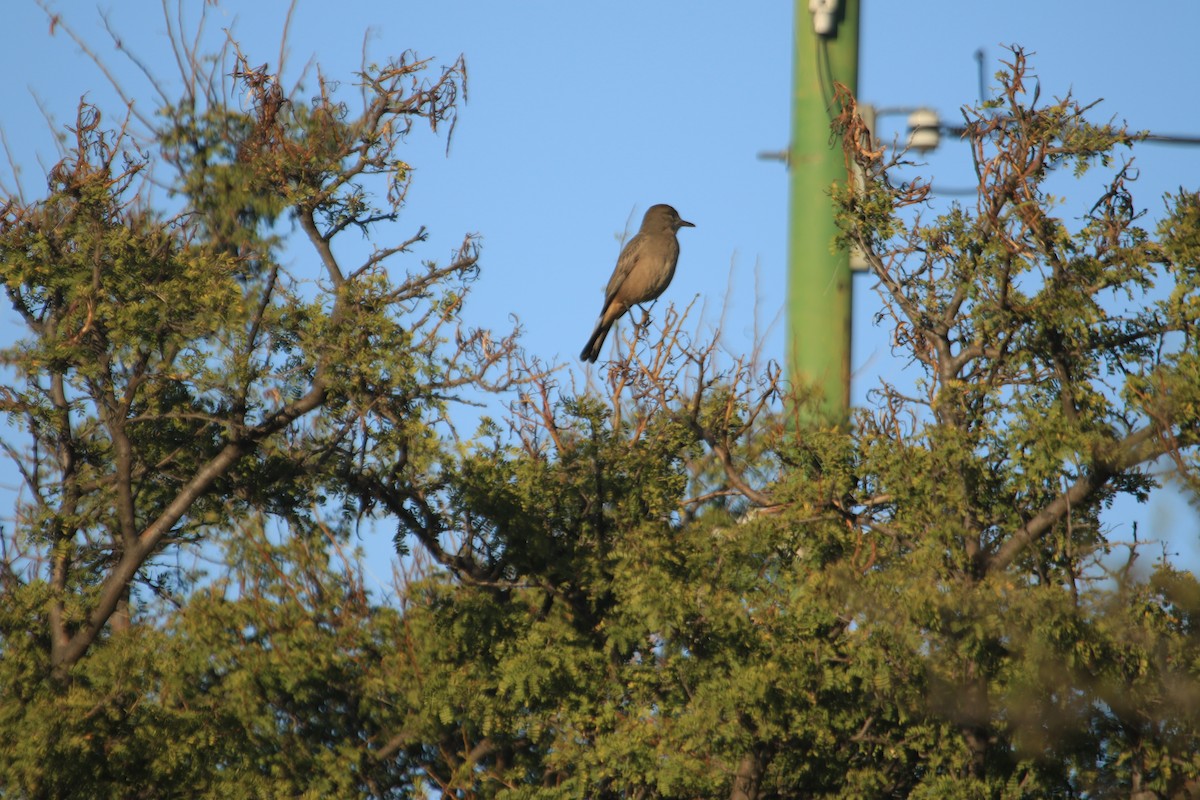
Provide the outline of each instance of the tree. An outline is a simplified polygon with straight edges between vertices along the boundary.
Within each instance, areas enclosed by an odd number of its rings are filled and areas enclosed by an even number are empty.
[[[256,103],[244,114],[213,88],[166,107],[154,154],[124,159],[126,140],[81,108],[73,155],[54,169],[47,199],[8,202],[0,231],[0,268],[28,335],[4,355],[19,380],[4,394],[5,411],[28,430],[29,449],[7,442],[28,487],[16,527],[5,532],[0,636],[0,785],[13,795],[190,796],[768,797],[1184,796],[1200,787],[1199,584],[1163,559],[1146,580],[1129,568],[1139,545],[1113,540],[1100,513],[1119,492],[1144,497],[1163,458],[1195,486],[1200,379],[1196,339],[1200,196],[1180,189],[1152,235],[1132,199],[1133,170],[1112,160],[1138,136],[1091,122],[1071,97],[1042,105],[1016,49],[996,101],[966,113],[980,178],[977,202],[925,220],[926,185],[895,179],[900,160],[873,148],[844,93],[838,130],[864,181],[834,190],[845,241],[860,247],[878,280],[898,354],[911,360],[919,394],[885,385],[849,429],[806,427],[805,394],[753,355],[732,362],[670,309],[647,334],[636,330],[596,391],[565,393],[551,371],[527,368],[513,338],[494,340],[463,322],[477,253],[470,240],[450,266],[414,269],[395,282],[382,267],[422,238],[386,245],[352,268],[333,245],[346,229],[380,230],[402,210],[407,169],[399,153],[409,122],[451,123],[459,65],[410,89],[428,64],[406,58],[363,74],[367,103],[352,117],[326,82],[310,105],[287,99],[273,76],[234,52],[234,69]],[[392,528],[406,557],[394,604],[367,595],[347,535],[361,520]],[[487,419],[471,440],[455,441],[437,427],[456,391],[515,388],[507,430]],[[1077,226],[1055,217],[1042,184],[1052,170],[1111,168],[1104,194]],[[173,167],[185,209],[167,218],[134,182],[151,159]],[[293,219],[323,277],[316,289],[277,263],[284,221]],[[193,576],[181,556],[216,556],[216,572]],[[387,204],[372,205],[368,173],[387,178]]]
[[[50,172],[51,196],[35,203],[7,202],[2,231],[6,289],[30,335],[6,355],[21,384],[5,398],[5,408],[32,437],[28,458],[16,453],[29,495],[20,523],[50,560],[52,603],[49,636],[53,669],[65,676],[127,600],[131,582],[167,546],[190,541],[252,509],[299,521],[329,493],[344,493],[353,461],[381,458],[394,480],[428,469],[430,426],[457,387],[484,382],[491,368],[510,363],[514,344],[461,328],[456,315],[478,256],[470,237],[448,266],[426,265],[393,282],[384,268],[424,236],[379,248],[360,265],[343,265],[333,246],[343,232],[395,219],[403,205],[409,172],[397,149],[416,119],[436,125],[451,121],[462,63],[409,90],[429,64],[406,56],[362,73],[367,96],[359,115],[351,118],[326,84],[309,107],[290,102],[263,68],[251,70],[239,54],[237,75],[256,100],[251,113],[234,111],[215,85],[165,110],[167,122],[155,131],[166,163],[177,168],[188,207],[172,219],[161,219],[131,189],[146,164],[121,132],[104,132],[98,109],[81,105],[72,152]],[[301,276],[289,276],[274,259],[271,226],[285,213],[303,230],[324,271],[324,283],[310,296]],[[389,181],[385,207],[374,207],[362,181],[375,174]]]
[[[332,617],[317,628],[342,640],[368,617],[362,603],[330,609],[319,604],[358,596],[294,562],[295,548],[337,548],[373,509],[362,483],[388,487],[425,538],[426,552],[451,563],[426,519],[440,489],[438,423],[463,389],[497,390],[516,382],[516,338],[467,327],[459,314],[477,269],[478,247],[470,235],[448,264],[402,262],[426,233],[386,240],[360,263],[347,263],[337,245],[347,230],[372,234],[403,211],[410,172],[400,150],[416,123],[452,127],[464,72],[461,60],[438,72],[411,53],[362,69],[360,108],[354,113],[322,77],[312,102],[293,101],[264,68],[251,68],[236,47],[211,60],[179,44],[186,94],[155,117],[131,115],[108,128],[99,108],[81,103],[67,155],[49,172],[49,195],[31,202],[9,192],[0,215],[0,266],[8,299],[26,334],[2,355],[8,376],[0,404],[20,438],[3,443],[24,481],[13,528],[3,539],[4,785],[26,794],[126,795],[134,782],[158,787],[164,774],[206,772],[198,784],[227,794],[214,769],[234,781],[241,773],[222,747],[246,742],[230,729],[246,697],[235,692],[207,719],[193,713],[220,695],[221,652],[184,658],[168,673],[158,659],[212,642],[275,651],[269,612],[220,622],[225,609],[253,607],[262,594]],[[284,539],[263,566],[312,578],[311,592],[256,589],[264,580],[248,560],[237,561],[236,576],[217,582],[182,565],[218,544],[244,555],[255,530]],[[279,262],[282,232],[294,224],[313,255],[295,274]],[[277,781],[287,772],[279,740],[246,752],[251,764]],[[245,721],[250,737],[270,738],[272,691],[266,687],[262,718]],[[174,171],[173,204],[145,176]],[[210,762],[183,754],[200,743],[218,748]],[[156,748],[172,736],[194,737],[168,753]],[[253,99],[249,110],[238,109],[238,91]],[[149,721],[133,711],[153,706]]]
[[[810,429],[772,412],[779,381],[746,365],[716,368],[712,346],[690,345],[673,318],[610,372],[606,405],[591,397],[554,398],[548,383],[515,410],[523,425],[517,445],[481,444],[452,480],[465,530],[489,570],[484,581],[437,587],[408,617],[431,615],[438,637],[429,686],[435,731],[409,739],[412,757],[431,739],[456,744],[466,769],[428,771],[446,792],[562,796],[1183,796],[1197,788],[1196,580],[1161,560],[1147,580],[1129,569],[1140,547],[1111,539],[1100,513],[1118,492],[1144,497],[1154,484],[1152,464],[1169,457],[1184,480],[1194,480],[1196,452],[1196,193],[1171,196],[1155,236],[1143,229],[1131,195],[1132,169],[1112,154],[1138,140],[1124,129],[1087,122],[1084,108],[1068,97],[1043,106],[1026,88],[1026,58],[1016,50],[996,101],[967,115],[981,181],[976,208],[957,207],[929,222],[910,212],[928,197],[924,184],[892,180],[898,165],[866,140],[849,96],[839,125],[864,187],[835,192],[846,240],[860,246],[878,278],[898,348],[918,369],[918,398],[886,385],[850,431]],[[1052,215],[1042,184],[1051,170],[1112,167],[1103,195],[1075,228]]]

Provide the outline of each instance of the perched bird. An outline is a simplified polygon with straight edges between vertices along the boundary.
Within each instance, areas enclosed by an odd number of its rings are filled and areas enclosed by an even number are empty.
[[[579,357],[585,362],[596,362],[607,333],[615,322],[633,306],[655,299],[667,288],[673,276],[680,250],[676,235],[680,227],[695,227],[693,223],[681,219],[677,211],[669,205],[659,203],[649,208],[645,214],[639,231],[623,248],[606,289],[604,302],[595,328]]]

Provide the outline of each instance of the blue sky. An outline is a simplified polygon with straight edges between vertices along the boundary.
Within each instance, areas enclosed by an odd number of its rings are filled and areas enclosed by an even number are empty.
[[[756,159],[758,151],[782,149],[788,141],[792,51],[792,3],[683,2],[382,2],[301,0],[293,18],[282,82],[288,87],[312,58],[329,77],[353,83],[367,29],[366,51],[378,60],[409,48],[445,64],[464,54],[469,70],[469,92],[447,157],[443,140],[421,132],[412,137],[405,158],[417,168],[406,211],[389,237],[406,238],[422,224],[432,233],[418,257],[444,261],[468,231],[483,237],[482,276],[466,314],[471,323],[503,329],[520,320],[529,352],[570,365],[563,381],[586,376],[575,356],[589,333],[624,232],[652,203],[669,202],[698,227],[682,230],[679,271],[663,299],[682,306],[698,296],[713,323],[726,301],[725,343],[733,353],[750,349],[757,314],[761,328],[780,313],[785,283],[787,180],[782,164]],[[960,106],[977,100],[976,49],[986,51],[988,85],[1007,44],[1023,45],[1048,97],[1072,91],[1080,100],[1104,99],[1092,116],[1127,120],[1132,128],[1200,135],[1195,59],[1200,3],[1147,0],[1137,4],[1107,0],[912,0],[863,0],[860,99],[882,106],[929,105],[956,122]],[[38,101],[59,123],[70,122],[81,94],[105,106],[114,100],[106,80],[61,30],[52,36],[47,16],[32,0],[8,0],[0,40],[0,68],[6,76],[2,128],[28,194],[44,190],[43,169],[58,158]],[[175,75],[159,1],[89,2],[48,1],[107,61],[146,111],[154,98],[146,82],[112,45],[99,16],[105,8],[123,43],[170,86]],[[287,3],[229,0],[209,10],[209,40],[219,43],[230,26],[252,62],[276,64]],[[882,375],[895,381],[905,366],[890,354],[888,331],[871,325],[878,303],[867,277],[855,281],[854,401],[861,404]],[[1200,185],[1200,148],[1143,146],[1135,153],[1141,174],[1134,196],[1156,216],[1165,191]],[[1177,494],[1167,491],[1139,509],[1123,503],[1111,516],[1116,539],[1128,539],[1133,519],[1142,520],[1142,535],[1165,523],[1177,531],[1170,547],[1195,564],[1200,558],[1196,518]],[[966,145],[949,140],[928,157],[927,173],[942,187],[970,187],[974,177]],[[778,324],[768,341],[766,355],[781,357],[783,336]],[[898,132],[901,119],[890,119],[880,129],[885,137]],[[200,1],[182,3],[198,14]]]

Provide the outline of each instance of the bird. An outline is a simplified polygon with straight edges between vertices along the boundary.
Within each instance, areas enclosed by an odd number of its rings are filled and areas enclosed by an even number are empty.
[[[607,286],[601,312],[594,330],[580,354],[581,361],[594,363],[599,357],[602,345],[612,325],[633,306],[656,299],[667,288],[673,277],[680,250],[676,234],[681,227],[695,227],[694,223],[683,220],[675,208],[666,204],[655,204],[646,211],[640,228],[621,251],[616,266]]]

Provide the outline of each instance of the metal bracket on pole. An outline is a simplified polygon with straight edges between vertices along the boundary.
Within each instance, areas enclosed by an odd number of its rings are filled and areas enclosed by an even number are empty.
[[[814,31],[818,36],[833,37],[836,33],[837,13],[840,0],[809,0],[808,5],[809,10],[813,17],[813,25]]]

